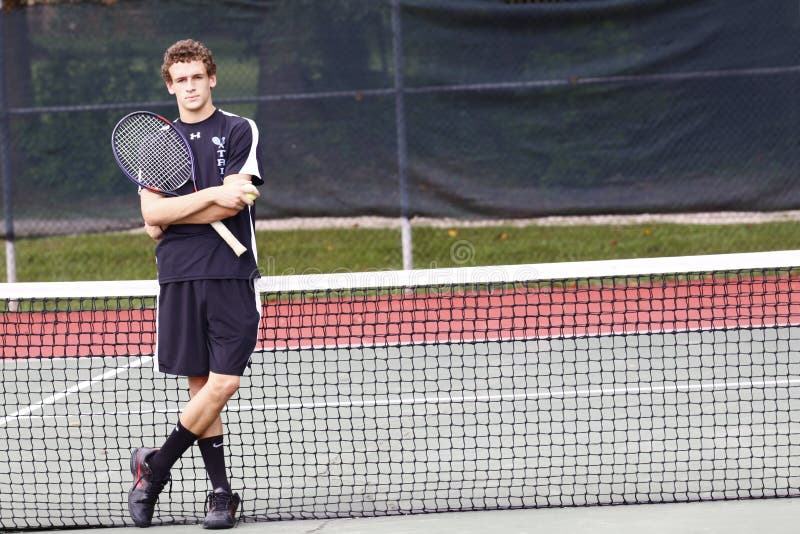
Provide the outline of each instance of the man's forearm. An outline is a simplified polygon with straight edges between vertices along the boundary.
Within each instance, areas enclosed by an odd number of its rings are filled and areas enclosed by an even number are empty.
[[[214,204],[194,213],[173,221],[171,224],[209,224],[236,215],[239,210],[226,208]]]
[[[146,223],[151,226],[166,226],[191,217],[215,205],[212,194],[209,190],[202,190],[185,196],[165,197],[143,189],[140,194],[142,215]]]

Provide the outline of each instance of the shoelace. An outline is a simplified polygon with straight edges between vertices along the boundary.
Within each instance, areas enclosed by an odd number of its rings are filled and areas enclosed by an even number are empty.
[[[232,503],[234,502],[234,498],[233,494],[212,492],[206,501],[206,506],[204,512],[206,515],[209,511],[225,510],[230,512],[234,515],[235,521],[234,525],[238,524],[243,515],[243,510],[244,502],[240,495],[238,508],[240,508],[239,513],[236,513],[232,508]]]
[[[212,492],[209,496],[207,504],[207,510],[215,511],[220,510],[230,510],[233,501],[233,497],[231,494],[219,492]]]

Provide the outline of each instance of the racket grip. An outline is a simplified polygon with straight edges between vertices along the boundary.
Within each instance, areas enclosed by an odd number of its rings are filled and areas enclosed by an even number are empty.
[[[236,255],[237,257],[242,255],[247,249],[233,234],[221,221],[216,221],[210,224],[220,236],[230,247]]]

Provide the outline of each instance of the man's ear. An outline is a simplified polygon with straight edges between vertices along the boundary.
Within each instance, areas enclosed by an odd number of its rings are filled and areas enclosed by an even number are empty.
[[[215,87],[217,83],[217,79],[215,74],[209,77],[210,87],[213,88]]]
[[[168,90],[169,94],[174,95],[175,93],[174,89],[173,88],[173,84],[170,82],[166,82],[166,86]]]

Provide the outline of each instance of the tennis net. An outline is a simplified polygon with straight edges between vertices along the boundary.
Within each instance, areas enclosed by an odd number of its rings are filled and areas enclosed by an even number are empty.
[[[777,497],[797,495],[800,477],[800,252],[782,252],[434,270],[275,277],[259,280],[263,309],[258,346],[240,390],[222,414],[229,432],[226,442],[232,486],[243,495],[245,520],[346,517],[465,510]],[[127,525],[128,460],[133,446],[158,446],[171,429],[188,394],[183,380],[153,372],[157,284],[151,280],[114,282],[0,284],[0,372],[3,402],[0,406],[0,527],[4,530]],[[199,452],[193,449],[172,469],[173,482],[156,507],[155,525],[201,521],[208,485]]]

